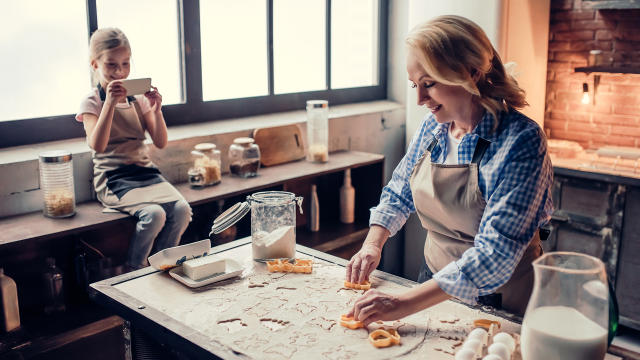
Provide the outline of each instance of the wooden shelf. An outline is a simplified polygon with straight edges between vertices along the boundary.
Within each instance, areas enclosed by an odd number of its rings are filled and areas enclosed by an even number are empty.
[[[575,68],[575,72],[594,73],[602,73],[623,74],[640,74],[640,67],[624,67],[602,66],[588,66],[586,67],[579,67]]]

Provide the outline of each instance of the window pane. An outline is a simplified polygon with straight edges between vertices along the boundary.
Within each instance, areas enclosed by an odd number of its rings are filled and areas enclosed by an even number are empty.
[[[325,0],[273,0],[274,18],[273,24],[274,32],[274,90],[276,94],[326,89],[326,9]]]
[[[268,95],[267,37],[266,0],[200,0],[200,19],[201,31],[203,100],[213,100]]]
[[[3,1],[0,17],[2,28],[0,35],[0,47],[4,50],[0,60],[3,80],[0,84],[0,93],[2,97],[2,106],[0,106],[0,121],[68,114],[75,113],[82,98],[87,92],[90,83],[87,38],[86,6],[84,0],[47,1],[35,0]]]
[[[331,36],[331,88],[345,88],[378,85],[378,0],[350,0],[348,1],[332,1]]]
[[[98,28],[111,27],[120,28],[126,35],[129,40],[132,50],[130,79],[146,77],[151,77],[153,86],[156,86],[163,97],[163,105],[180,103],[183,101],[181,83],[181,57],[177,9],[178,5],[176,0],[97,0],[97,5]]]

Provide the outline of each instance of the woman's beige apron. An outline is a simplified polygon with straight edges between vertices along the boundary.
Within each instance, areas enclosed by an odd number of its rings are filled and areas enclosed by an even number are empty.
[[[94,185],[97,197],[105,207],[133,214],[138,210],[148,205],[166,203],[183,199],[180,193],[160,175],[148,156],[145,141],[145,129],[141,109],[136,101],[132,101],[128,107],[115,107],[108,145],[103,153],[94,153]],[[119,197],[113,190],[114,176],[109,182],[110,175],[127,167],[136,169],[136,165],[143,168],[149,172],[144,181],[139,181],[140,177],[131,176],[127,177],[127,173],[119,174],[121,179],[128,180],[126,184],[132,187]]]
[[[447,165],[431,163],[431,152],[437,141],[433,140],[422,157],[418,161],[409,180],[415,207],[423,227],[428,231],[424,251],[426,264],[434,274],[453,261],[460,259],[465,251],[474,245],[474,241],[486,204],[478,185],[478,170],[480,161],[489,143],[486,139],[479,138],[471,164]],[[497,289],[496,293],[501,294],[502,307],[506,310],[520,315],[524,314],[533,286],[533,271],[531,262],[541,255],[542,251],[539,234],[536,232],[513,274],[506,284]]]

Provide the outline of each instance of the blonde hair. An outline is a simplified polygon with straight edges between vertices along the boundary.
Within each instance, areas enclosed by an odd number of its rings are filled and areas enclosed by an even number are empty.
[[[405,40],[408,47],[415,50],[420,62],[426,73],[436,81],[444,84],[461,86],[469,92],[477,97],[479,104],[494,116],[497,126],[500,112],[505,112],[512,108],[521,108],[529,104],[525,101],[525,92],[519,86],[514,78],[506,73],[505,68],[497,52],[482,29],[477,24],[461,16],[448,15],[437,17],[412,29]]]
[[[131,49],[129,41],[124,32],[117,28],[102,28],[95,31],[90,38],[89,47],[89,57],[90,63],[99,60],[105,52],[116,48],[123,47],[127,48],[131,53]],[[98,81],[96,73],[91,66],[92,74],[92,85],[97,85]]]

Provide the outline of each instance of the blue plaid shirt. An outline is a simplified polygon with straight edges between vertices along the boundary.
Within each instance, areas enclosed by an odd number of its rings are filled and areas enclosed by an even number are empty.
[[[468,303],[476,304],[478,296],[490,294],[507,282],[538,228],[548,221],[553,208],[551,194],[553,175],[552,166],[547,153],[546,139],[538,124],[513,109],[510,113],[503,113],[497,129],[492,132],[494,125],[493,116],[486,112],[481,121],[472,132],[464,135],[458,148],[458,164],[470,164],[479,136],[491,142],[482,159],[479,169],[479,187],[487,203],[472,247],[465,251],[460,259],[450,263],[433,276],[438,285],[448,294]],[[394,171],[391,180],[383,189],[379,205],[371,209],[370,223],[385,227],[394,235],[405,223],[408,217],[415,209],[409,183],[409,178],[416,163],[425,152],[434,136],[438,141],[431,154],[431,162],[443,163],[448,150],[446,146],[449,124],[438,124],[431,113],[423,121],[414,135],[407,152]]]

